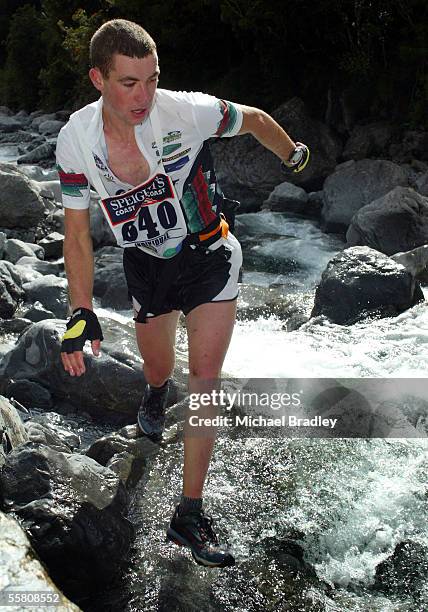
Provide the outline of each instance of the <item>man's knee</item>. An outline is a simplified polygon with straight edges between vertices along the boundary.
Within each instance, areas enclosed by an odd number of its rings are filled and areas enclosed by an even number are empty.
[[[160,387],[165,383],[168,378],[170,378],[173,372],[174,364],[152,364],[145,362],[143,366],[144,375],[146,382],[155,387]]]

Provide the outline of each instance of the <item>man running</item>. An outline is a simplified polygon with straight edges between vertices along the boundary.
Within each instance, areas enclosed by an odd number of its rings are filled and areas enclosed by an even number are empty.
[[[72,312],[62,343],[61,356],[63,367],[72,377],[84,374],[83,346],[86,340],[91,340],[93,354],[99,354],[102,332],[93,307],[93,257],[89,218],[90,185],[101,198],[100,205],[118,244],[124,248],[124,269],[134,310],[137,341],[142,357],[146,385],[137,419],[141,433],[158,442],[162,437],[169,384],[175,361],[175,334],[180,311],[185,314],[188,339],[190,393],[207,392],[206,381],[219,378],[235,321],[238,277],[242,259],[240,244],[229,231],[221,212],[223,195],[217,182],[207,142],[210,137],[226,137],[250,133],[281,159],[286,166],[299,171],[306,165],[309,154],[305,145],[294,143],[279,125],[263,111],[222,100],[206,94],[168,91],[157,87],[160,73],[155,43],[149,34],[137,24],[117,18],[102,25],[91,39],[89,77],[101,96],[99,100],[75,112],[59,134],[57,146],[57,165],[61,182],[65,217],[64,255]],[[184,437],[183,492],[167,533],[172,541],[190,547],[196,561],[204,566],[221,567],[234,564],[234,557],[219,546],[210,518],[202,510],[202,492],[214,444],[214,437]]]

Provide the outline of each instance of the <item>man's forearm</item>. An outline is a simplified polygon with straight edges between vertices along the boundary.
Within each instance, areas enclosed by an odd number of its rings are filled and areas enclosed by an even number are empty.
[[[265,147],[271,151],[282,160],[288,160],[295,148],[295,144],[285,131],[270,115],[259,109],[240,105],[244,113],[242,126],[239,134],[250,133]]]
[[[64,242],[64,259],[69,291],[69,297],[72,311],[80,306],[93,310],[92,298],[93,292],[94,263],[93,256],[92,241],[90,235],[83,238],[67,237],[66,235]]]

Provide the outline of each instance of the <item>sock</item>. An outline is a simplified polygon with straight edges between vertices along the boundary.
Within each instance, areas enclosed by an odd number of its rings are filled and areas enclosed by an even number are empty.
[[[195,498],[187,497],[182,494],[180,500],[178,512],[180,516],[189,512],[196,511],[200,511],[202,508],[202,498]]]

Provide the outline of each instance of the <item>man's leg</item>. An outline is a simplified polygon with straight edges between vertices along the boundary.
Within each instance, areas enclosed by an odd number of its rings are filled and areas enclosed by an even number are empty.
[[[143,368],[145,378],[148,384],[154,387],[161,387],[171,375],[173,371],[175,363],[175,337],[177,324],[179,316],[179,311],[171,311],[173,312],[151,318],[147,318],[147,323],[144,324],[140,323],[135,323],[137,341],[140,352],[144,361]]]
[[[207,388],[206,381],[210,379],[216,379],[220,377],[223,363],[232,335],[236,314],[236,300],[232,301],[202,304],[191,311],[186,318],[189,349],[189,393],[195,393],[208,392],[212,390]],[[189,498],[201,498],[204,484],[211,457],[215,439],[215,434],[211,437],[184,437],[183,495]]]

